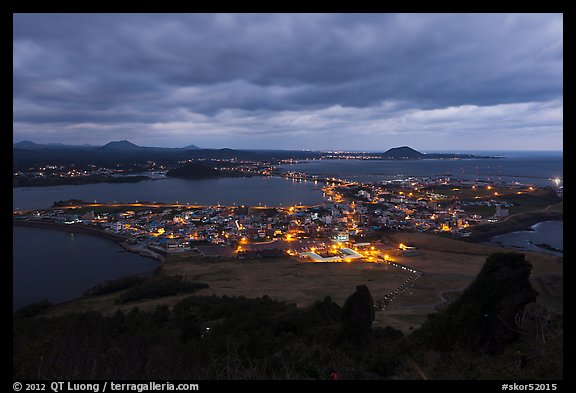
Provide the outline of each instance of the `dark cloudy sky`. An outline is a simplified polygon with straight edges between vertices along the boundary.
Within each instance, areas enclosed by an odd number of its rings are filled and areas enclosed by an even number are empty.
[[[13,141],[105,144],[112,140],[127,139],[140,145],[177,147],[193,144],[203,147],[380,150],[405,144],[420,150],[562,150],[563,126],[563,15],[557,14],[135,14],[15,14],[13,20]]]

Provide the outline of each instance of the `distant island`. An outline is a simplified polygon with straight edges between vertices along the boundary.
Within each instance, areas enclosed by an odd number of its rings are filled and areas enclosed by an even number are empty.
[[[495,156],[482,156],[471,154],[447,153],[427,153],[427,154],[419,152],[410,147],[406,146],[391,148],[381,155],[383,159],[404,160],[434,159],[467,159],[490,158],[500,158]]]
[[[394,159],[421,159],[425,155],[421,153],[408,146],[403,146],[389,149],[383,154],[383,158]]]
[[[453,160],[462,159],[489,159],[504,158],[500,156],[490,156],[470,154],[454,153],[422,153],[408,146],[401,146],[388,149],[384,152],[356,152],[340,151],[320,152],[320,159],[348,159],[371,160],[411,160],[434,159],[449,159]]]
[[[222,177],[223,175],[222,171],[220,171],[205,165],[197,163],[189,163],[184,165],[168,171],[165,176],[171,177],[189,179],[205,179],[209,178]]]

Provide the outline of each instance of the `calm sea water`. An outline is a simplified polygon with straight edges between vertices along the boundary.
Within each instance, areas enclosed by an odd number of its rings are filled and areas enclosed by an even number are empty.
[[[58,302],[77,297],[86,289],[100,282],[139,272],[150,271],[158,265],[155,261],[130,253],[119,253],[120,247],[107,240],[83,234],[72,235],[62,232],[38,229],[13,227],[14,307],[45,299]],[[29,209],[50,207],[54,201],[75,198],[88,201],[109,202],[132,202],[138,200],[200,204],[220,204],[275,205],[300,203],[315,204],[322,200],[321,184],[268,177],[253,177],[198,180],[162,179],[131,184],[90,184],[86,185],[13,189],[13,209]],[[450,173],[456,177],[525,182],[536,185],[551,185],[549,178],[563,177],[563,152],[473,152],[479,154],[506,156],[501,159],[394,161],[325,160],[282,166],[286,170],[366,181],[386,180],[409,176],[428,176]],[[539,225],[522,240],[511,234],[517,244],[527,239],[537,243],[547,243],[562,250],[562,233],[561,224],[544,224],[541,231]]]
[[[151,271],[159,265],[157,261],[133,253],[123,252],[121,247],[109,240],[84,234],[71,234],[66,232],[13,226],[13,307],[17,308],[30,303],[46,299],[52,302],[60,302],[78,297],[87,289],[99,283],[126,275]]]
[[[519,231],[496,236],[490,239],[490,243],[498,244],[503,246],[516,248],[531,251],[548,253],[562,257],[563,253],[536,246],[536,244],[547,244],[559,250],[563,250],[563,221],[545,221],[537,224],[531,227],[532,231]]]
[[[455,178],[511,182],[516,181],[540,186],[553,185],[550,179],[563,177],[563,152],[458,152],[489,156],[498,156],[503,158],[493,159],[446,160],[431,159],[408,161],[363,160],[317,160],[282,166],[281,168],[287,171],[306,172],[310,174],[344,178],[348,180],[361,181],[369,181],[390,180],[407,177],[424,177],[438,175],[450,174]]]
[[[321,202],[322,198],[321,185],[310,181],[300,182],[283,178],[271,177],[249,177],[245,178],[230,178],[195,180],[168,178],[143,181],[136,183],[110,184],[106,183],[49,187],[13,188],[13,209],[25,210],[50,207],[56,201],[74,198],[87,201],[108,202],[134,202],[138,200],[143,201],[172,203],[176,202],[207,205],[220,203],[226,205],[240,204],[251,205],[283,205],[300,203],[307,204],[316,204]]]

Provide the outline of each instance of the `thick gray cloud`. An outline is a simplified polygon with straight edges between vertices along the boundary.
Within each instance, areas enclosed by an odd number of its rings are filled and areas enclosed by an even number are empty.
[[[409,144],[422,149],[498,149],[503,145],[489,146],[491,134],[515,148],[536,149],[562,149],[563,77],[563,16],[556,14],[231,14],[15,14],[14,19],[13,57],[14,101],[14,140],[31,139],[40,142],[104,143],[113,139],[129,139],[139,144],[173,146],[193,143],[209,147],[385,149],[394,145]]]

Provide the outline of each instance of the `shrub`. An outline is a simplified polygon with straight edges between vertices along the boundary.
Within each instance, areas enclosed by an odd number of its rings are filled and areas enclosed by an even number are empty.
[[[129,276],[105,282],[97,285],[87,290],[83,294],[83,296],[95,296],[107,294],[127,289],[137,284],[141,283],[144,279],[140,277],[134,276]]]
[[[201,289],[208,288],[209,284],[188,281],[182,276],[176,275],[178,276],[163,276],[153,277],[142,282],[134,286],[129,290],[123,294],[116,300],[115,304],[123,304],[143,299],[157,298],[161,297],[177,295],[183,293],[191,293]]]
[[[20,308],[14,312],[14,318],[27,318],[35,316],[39,314],[49,308],[53,306],[53,304],[47,300],[43,300],[43,301],[32,303],[24,306]]]

